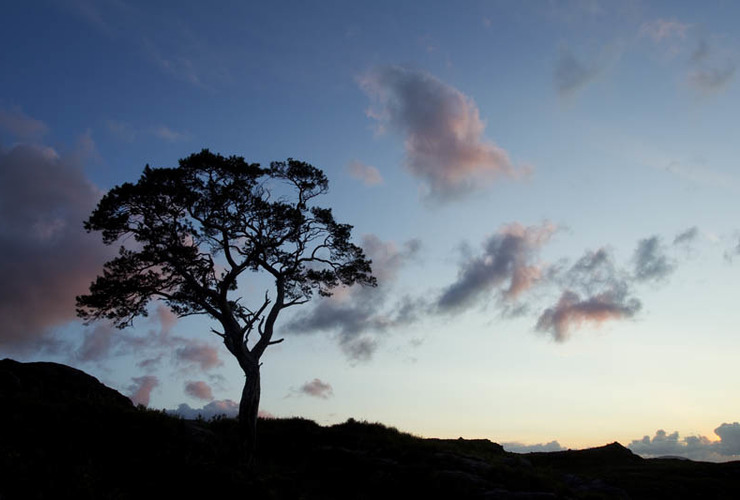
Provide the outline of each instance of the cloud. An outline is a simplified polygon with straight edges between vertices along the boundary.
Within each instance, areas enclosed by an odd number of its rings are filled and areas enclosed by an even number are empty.
[[[731,424],[724,423],[714,430],[720,440],[712,440],[703,436],[689,436],[681,438],[677,431],[669,434],[663,430],[658,430],[652,438],[646,435],[641,439],[632,441],[628,446],[632,451],[646,458],[669,456],[685,457],[694,460],[719,462],[720,461],[738,460],[740,456],[740,423],[736,422]]]
[[[719,67],[715,67],[700,69],[690,72],[689,77],[689,84],[696,89],[706,93],[712,93],[723,90],[735,75],[736,68],[734,64],[726,63],[726,65]]]
[[[629,299],[623,291],[617,290],[601,293],[590,297],[582,298],[577,294],[567,289],[562,294],[556,305],[545,310],[538,319],[535,330],[551,333],[556,341],[562,342],[568,339],[570,330],[574,327],[579,327],[584,323],[590,323],[598,326],[605,321],[632,317],[641,307],[640,302],[635,299]]]
[[[103,359],[109,355],[116,341],[117,329],[111,325],[106,323],[101,323],[92,328],[88,328],[84,333],[83,342],[76,355],[77,359],[83,362],[96,361]]]
[[[317,378],[316,378],[311,381],[304,384],[299,388],[298,392],[304,394],[314,397],[323,399],[327,399],[333,396],[333,387],[328,383],[324,382]]]
[[[209,401],[213,400],[213,396],[211,387],[207,383],[203,381],[188,381],[185,385],[185,393],[195,398],[203,400]]]
[[[347,170],[352,177],[361,181],[367,186],[375,186],[383,183],[383,179],[378,169],[372,166],[364,164],[358,161],[354,160],[348,164]]]
[[[558,277],[559,284],[564,287],[556,304],[544,310],[539,317],[535,329],[538,331],[551,333],[556,341],[566,341],[573,327],[579,327],[585,324],[591,324],[598,327],[606,321],[633,317],[641,308],[641,302],[631,295],[630,284],[627,276],[617,270],[611,255],[604,247],[598,250],[586,252],[562,277]]]
[[[139,132],[129,123],[113,120],[106,120],[106,127],[109,133],[119,140],[125,142],[133,142],[137,137]]]
[[[658,19],[653,21],[643,23],[640,29],[640,34],[652,38],[656,43],[675,38],[685,38],[687,32],[692,25],[688,24],[682,23],[674,19]]]
[[[697,227],[693,226],[680,233],[676,235],[673,241],[673,245],[688,245],[694,242],[699,235],[699,231]]]
[[[694,51],[689,59],[690,66],[693,68],[688,75],[688,82],[691,87],[705,94],[712,94],[722,91],[733,79],[736,71],[735,56],[726,49],[709,44],[705,39],[701,39],[697,47]]]
[[[736,244],[731,248],[725,251],[724,256],[724,257],[728,262],[732,262],[733,258],[736,256],[740,255],[740,238],[739,238]]]
[[[385,66],[374,69],[360,78],[360,86],[375,102],[378,107],[369,109],[368,116],[378,121],[380,132],[388,127],[403,134],[405,138],[406,164],[411,174],[422,180],[430,196],[439,199],[450,199],[460,197],[501,176],[517,177],[527,172],[515,168],[506,151],[484,138],[485,123],[480,117],[480,112],[473,100],[458,90],[425,72],[397,66]]]
[[[239,403],[229,399],[213,401],[205,405],[201,408],[193,408],[185,403],[180,404],[176,410],[166,410],[167,413],[180,416],[182,418],[191,420],[200,417],[206,420],[222,415],[228,418],[237,418],[239,411]]]
[[[124,142],[132,142],[141,137],[154,137],[169,142],[176,142],[188,140],[191,137],[186,133],[177,131],[165,125],[160,125],[148,128],[138,128],[127,122],[113,120],[109,120],[105,123],[109,133],[117,139]]]
[[[140,405],[148,406],[149,404],[152,390],[159,385],[159,381],[157,377],[149,375],[138,377],[132,378],[133,383],[127,388],[131,399],[135,405]]]
[[[102,244],[98,236],[86,234],[82,226],[102,194],[83,174],[80,163],[82,155],[78,152],[62,157],[52,149],[41,146],[19,145],[7,151],[0,149],[0,246],[3,250],[3,257],[0,261],[0,275],[4,278],[0,287],[0,349],[6,352],[21,352],[39,347],[39,343],[50,340],[53,329],[76,319],[75,310],[75,296],[87,292],[89,285],[113,251]]]
[[[286,330],[296,334],[308,334],[324,331],[336,332],[339,346],[348,357],[355,361],[365,361],[371,358],[378,345],[377,335],[399,326],[409,324],[416,320],[418,310],[424,308],[423,301],[404,297],[389,309],[385,307],[389,290],[395,281],[400,270],[407,262],[416,257],[420,247],[419,240],[409,240],[400,248],[393,242],[384,242],[374,235],[365,235],[361,245],[372,262],[373,275],[378,279],[378,288],[356,287],[338,290],[332,297],[318,299],[313,309],[294,315],[286,326]]]
[[[501,299],[508,300],[515,299],[542,278],[542,266],[535,261],[537,252],[551,237],[557,228],[546,221],[540,226],[532,226],[526,227],[516,223],[505,226],[496,234],[492,236],[485,242],[482,254],[470,257],[461,264],[457,280],[443,291],[437,302],[437,309],[442,312],[455,312],[473,306],[497,288]]]
[[[658,282],[666,279],[669,275],[675,271],[676,265],[671,263],[665,254],[665,250],[658,236],[652,236],[652,237],[640,240],[633,256],[634,268],[634,278],[639,282],[653,281]]]
[[[44,135],[49,130],[44,122],[33,118],[27,115],[19,107],[14,107],[9,110],[0,109],[0,129],[4,129],[18,139],[24,140],[37,139]]]
[[[551,441],[551,442],[543,444],[526,445],[519,442],[509,442],[501,443],[505,450],[509,452],[522,454],[527,453],[552,452],[565,451],[566,449],[561,446],[557,441]]]
[[[206,371],[222,365],[223,363],[219,357],[219,352],[217,348],[204,342],[186,339],[188,340],[183,340],[184,345],[175,349],[175,358],[181,362],[187,362],[199,365],[202,370]]]
[[[566,97],[572,95],[583,88],[597,77],[601,70],[594,62],[585,62],[577,58],[569,48],[565,46],[561,46],[554,70],[553,76],[556,89],[561,97]]]
[[[176,142],[188,139],[188,135],[184,133],[176,131],[164,125],[159,126],[155,127],[151,130],[152,135],[161,139],[165,140],[169,142]]]
[[[693,64],[700,64],[708,59],[710,55],[710,49],[709,45],[706,40],[702,39],[696,48],[693,52],[689,60]]]

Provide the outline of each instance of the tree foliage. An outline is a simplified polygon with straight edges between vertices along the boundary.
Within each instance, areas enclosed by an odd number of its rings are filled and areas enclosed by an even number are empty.
[[[121,328],[128,327],[136,316],[145,316],[151,300],[161,299],[179,316],[205,314],[220,322],[221,331],[214,329],[248,375],[258,369],[257,361],[271,343],[276,319],[283,309],[306,302],[316,293],[327,297],[335,286],[357,284],[375,286],[370,263],[361,249],[350,241],[352,226],[335,221],[331,209],[315,206],[315,198],[327,192],[329,182],[322,171],[307,163],[291,159],[271,163],[267,169],[247,162],[240,156],[226,157],[204,150],[179,161],[177,168],[146,168],[137,183],[126,183],[114,188],[106,194],[85,224],[86,231],[100,231],[105,244],[122,243],[118,256],[105,264],[103,272],[91,285],[89,294],[77,297],[77,315],[87,320],[108,319]],[[249,273],[269,273],[275,284],[256,304],[246,305],[236,296],[239,277]],[[259,335],[250,342],[250,333]]]

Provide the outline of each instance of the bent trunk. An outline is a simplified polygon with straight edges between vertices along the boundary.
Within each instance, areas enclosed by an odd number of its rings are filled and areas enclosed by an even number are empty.
[[[242,439],[245,447],[245,457],[248,463],[251,467],[255,462],[255,457],[257,442],[257,435],[256,431],[260,396],[260,380],[259,365],[244,370],[246,377],[239,408],[239,421],[242,435]]]

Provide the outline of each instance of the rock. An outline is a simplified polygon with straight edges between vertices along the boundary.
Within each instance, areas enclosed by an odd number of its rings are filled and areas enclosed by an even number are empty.
[[[117,391],[106,386],[97,379],[80,370],[61,364],[49,362],[37,362],[23,363],[10,359],[2,359],[0,363],[0,399],[8,401],[13,400],[33,401],[48,405],[60,405],[66,407],[83,404],[112,409],[126,410],[134,407],[131,401]]]

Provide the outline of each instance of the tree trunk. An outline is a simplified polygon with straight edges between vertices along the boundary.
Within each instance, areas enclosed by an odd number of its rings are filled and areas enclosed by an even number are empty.
[[[250,468],[255,464],[255,458],[257,443],[257,424],[260,396],[260,381],[259,364],[244,369],[246,377],[239,409],[239,421],[242,434],[242,438],[245,448],[245,457]]]

